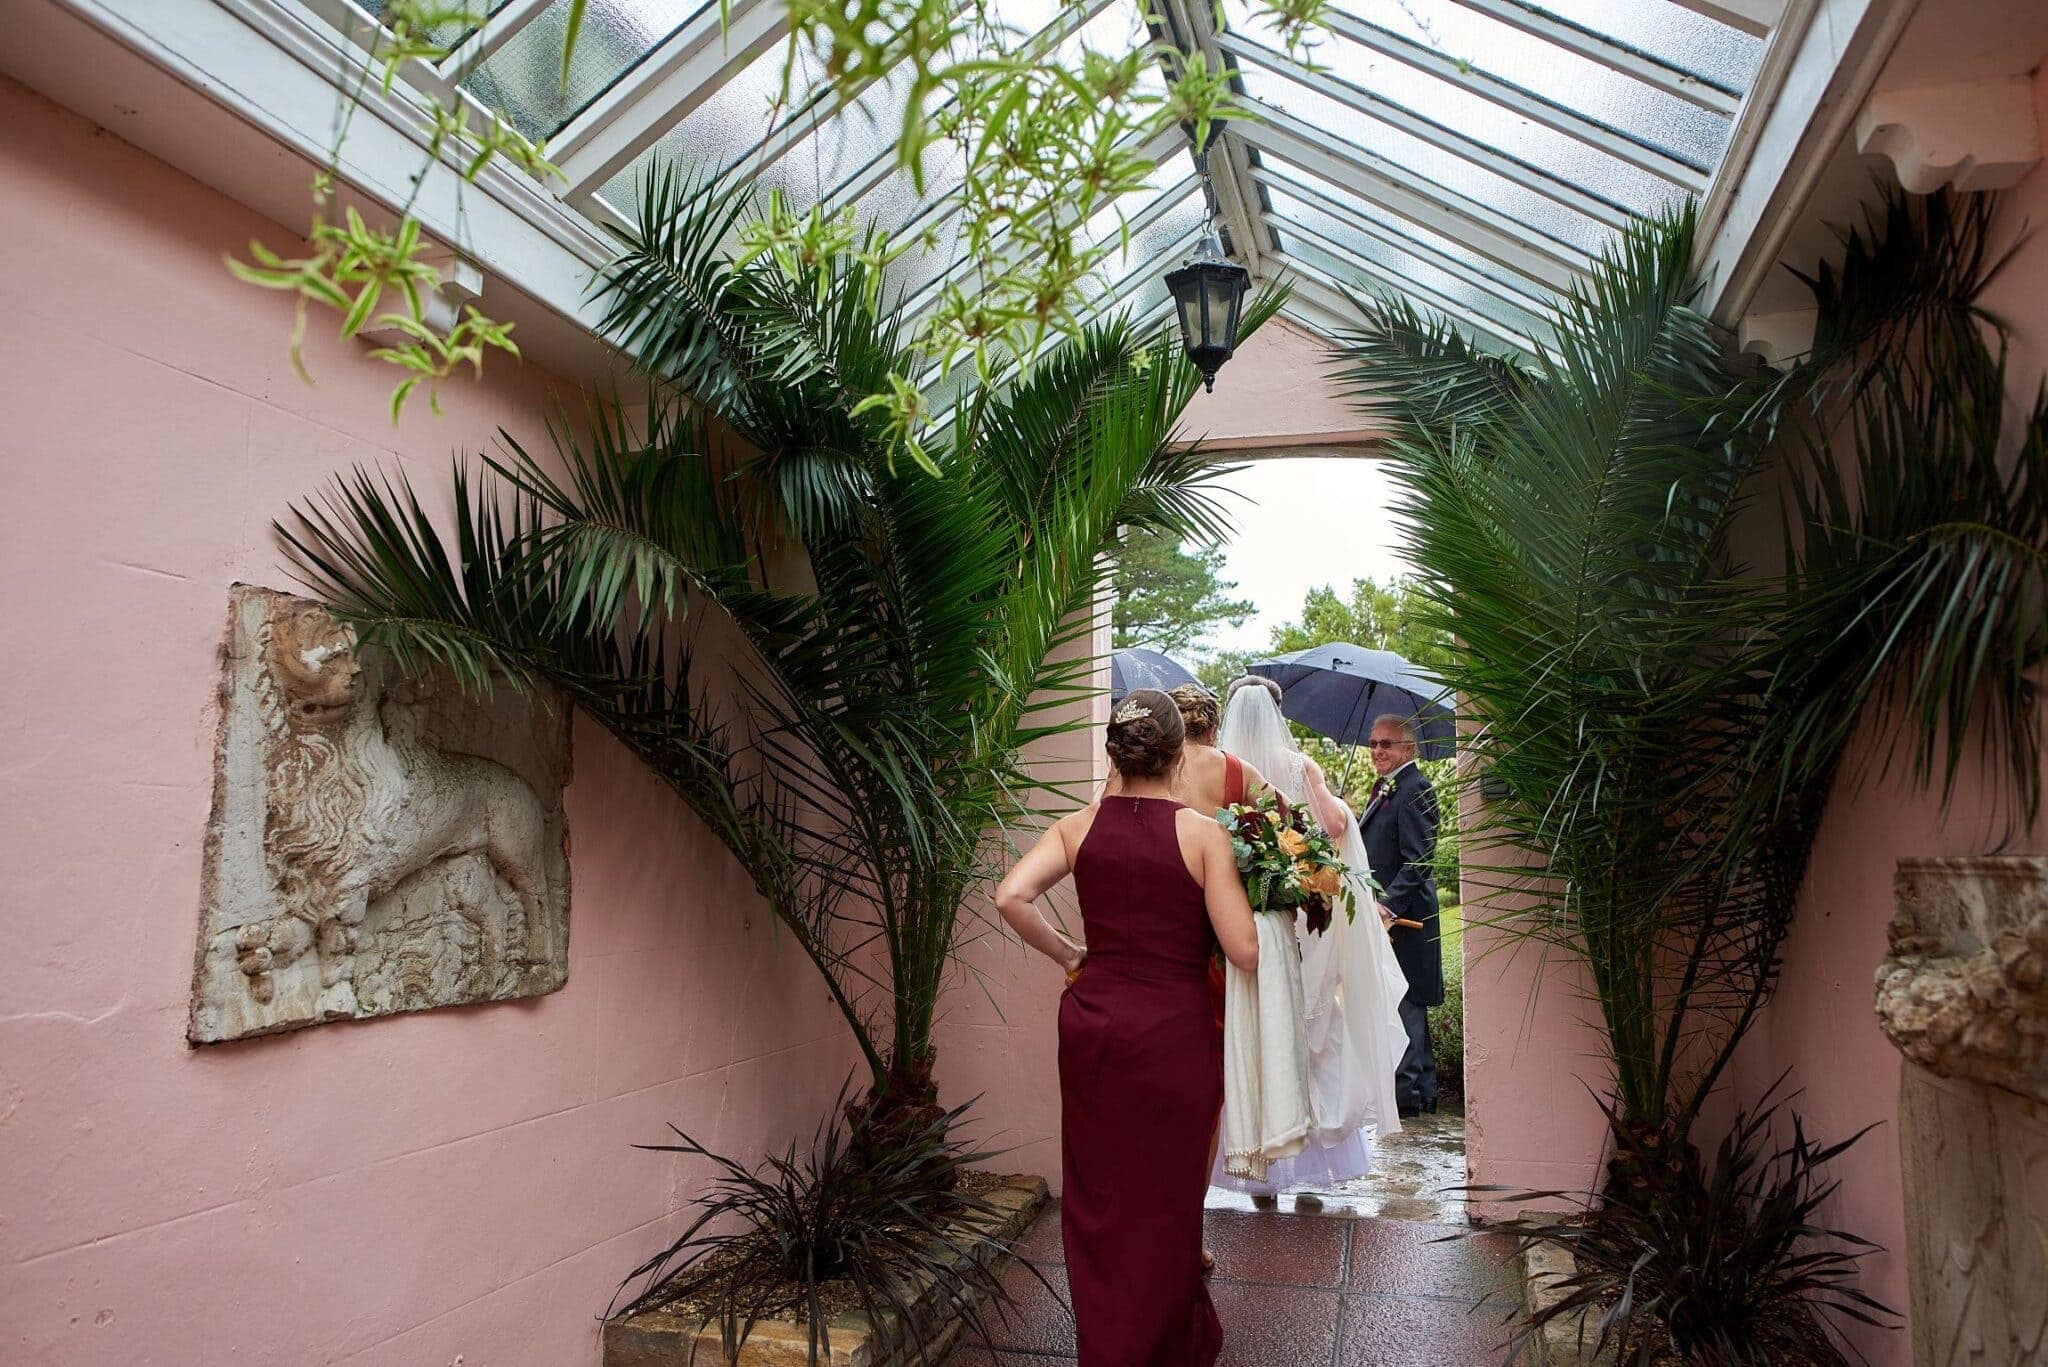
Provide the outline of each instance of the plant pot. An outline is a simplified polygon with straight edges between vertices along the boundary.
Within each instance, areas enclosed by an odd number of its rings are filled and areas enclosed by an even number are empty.
[[[830,1352],[819,1359],[836,1367],[935,1367],[955,1345],[967,1325],[963,1316],[933,1291],[917,1299],[908,1318],[888,1313],[876,1324],[858,1310],[835,1317],[830,1324]],[[657,1290],[604,1323],[603,1367],[717,1367],[726,1362],[718,1322],[701,1322],[695,1312],[680,1314],[663,1306],[663,1293]],[[965,1217],[1003,1247],[1013,1246],[1048,1200],[1048,1185],[1042,1177],[1016,1174],[981,1198],[1004,1212],[992,1230],[984,1218]],[[760,1320],[739,1349],[739,1367],[807,1367],[811,1329],[805,1320]],[[990,1264],[1005,1256],[991,1247],[977,1256]]]

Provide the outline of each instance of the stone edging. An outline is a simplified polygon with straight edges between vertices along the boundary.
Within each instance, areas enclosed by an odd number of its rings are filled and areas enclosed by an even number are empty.
[[[941,1305],[935,1292],[926,1294],[915,1306],[908,1335],[892,1315],[877,1330],[857,1311],[831,1322],[830,1367],[924,1367],[941,1362],[965,1329],[964,1317]],[[725,1362],[719,1327],[657,1309],[641,1310],[636,1304],[606,1322],[603,1331],[603,1367],[720,1367]],[[765,1320],[757,1324],[738,1354],[739,1367],[805,1367],[809,1360],[809,1326],[793,1320]],[[1041,1177],[1015,1174],[980,1198],[1005,1213],[990,1234],[998,1243],[1012,1248],[1049,1199],[1048,1183]],[[989,1249],[980,1256],[989,1261],[1005,1256]]]
[[[1548,1323],[1542,1332],[1538,1360],[1545,1367],[1606,1367],[1614,1361],[1611,1351],[1595,1356],[1591,1347],[1599,1331],[1592,1307],[1575,1316],[1561,1317]],[[1556,1283],[1576,1270],[1570,1251],[1551,1244],[1536,1244],[1523,1253],[1525,1306],[1532,1315],[1564,1298],[1565,1291]]]

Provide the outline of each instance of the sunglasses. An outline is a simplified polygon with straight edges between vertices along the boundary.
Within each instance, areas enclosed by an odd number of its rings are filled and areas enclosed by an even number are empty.
[[[1405,740],[1371,739],[1366,744],[1366,748],[1374,750],[1385,749],[1392,749],[1414,744]]]

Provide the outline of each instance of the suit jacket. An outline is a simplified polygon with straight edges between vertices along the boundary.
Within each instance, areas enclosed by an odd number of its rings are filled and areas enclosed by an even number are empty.
[[[1422,922],[1423,930],[1395,926],[1389,933],[1395,955],[1407,980],[1409,997],[1420,1005],[1438,1005],[1444,998],[1437,891],[1431,861],[1435,853],[1439,816],[1435,790],[1419,768],[1412,764],[1395,774],[1391,790],[1369,805],[1361,817],[1361,832],[1372,875],[1382,888],[1382,901],[1395,916]]]

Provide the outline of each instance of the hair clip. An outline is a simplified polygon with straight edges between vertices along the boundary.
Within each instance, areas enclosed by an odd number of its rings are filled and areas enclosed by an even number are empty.
[[[1144,705],[1131,700],[1127,700],[1113,712],[1111,720],[1116,724],[1127,724],[1141,718],[1148,718],[1153,715],[1151,709]]]

